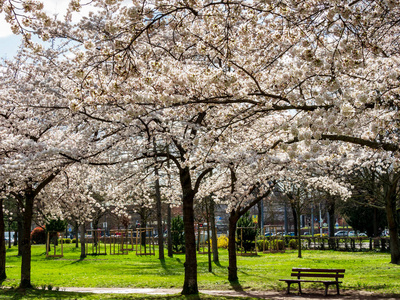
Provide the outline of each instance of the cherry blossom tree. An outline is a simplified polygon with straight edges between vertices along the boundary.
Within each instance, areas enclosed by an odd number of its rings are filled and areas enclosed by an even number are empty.
[[[73,18],[74,12],[82,9],[78,1],[72,1],[63,21],[44,14],[41,5],[31,1],[1,1],[2,8],[15,33],[23,34],[27,46],[34,52],[46,57],[72,81],[64,84],[65,94],[73,111],[96,121],[101,135],[109,137],[113,142],[109,147],[124,154],[123,145],[132,144],[130,156],[140,159],[155,157],[152,147],[152,136],[164,141],[171,151],[157,152],[157,157],[169,157],[179,174],[184,210],[185,229],[187,236],[187,261],[183,294],[198,293],[196,271],[193,220],[193,201],[203,179],[215,166],[215,161],[233,148],[222,148],[226,143],[221,140],[225,129],[239,123],[244,132],[248,126],[264,126],[256,120],[266,120],[277,125],[268,129],[268,135],[277,137],[273,143],[257,144],[259,154],[268,153],[273,149],[286,151],[290,159],[297,157],[307,160],[320,154],[332,140],[365,146],[383,156],[391,155],[391,162],[397,166],[399,161],[398,124],[398,101],[399,76],[396,70],[399,66],[397,37],[399,9],[393,1],[301,1],[247,1],[225,2],[135,1],[127,7],[123,1],[92,1],[96,10],[77,22]],[[62,44],[61,50],[45,49],[30,38],[32,34]],[[248,152],[248,160],[254,159],[254,152]],[[55,61],[64,54],[68,59]]]

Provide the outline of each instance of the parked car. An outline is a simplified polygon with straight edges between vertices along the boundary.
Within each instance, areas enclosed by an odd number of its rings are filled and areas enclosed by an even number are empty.
[[[365,233],[358,233],[355,231],[349,231],[348,234],[349,237],[367,237],[367,234]]]
[[[335,233],[335,237],[346,237],[348,236],[348,232],[346,231],[339,231]]]

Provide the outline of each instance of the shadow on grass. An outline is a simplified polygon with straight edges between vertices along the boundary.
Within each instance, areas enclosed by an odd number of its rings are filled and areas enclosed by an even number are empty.
[[[224,267],[220,264],[219,260],[218,262],[214,262],[215,265],[221,268]]]
[[[176,261],[181,264],[182,264],[182,262],[180,258],[176,258]]]
[[[77,299],[81,298],[90,297],[91,294],[87,293],[64,292],[60,291],[51,291],[47,290],[29,289],[25,290],[21,289],[16,289],[10,288],[12,289],[8,289],[0,290],[0,299],[13,299],[17,300],[22,299]]]
[[[233,290],[234,290],[238,292],[244,292],[242,285],[238,282],[240,281],[231,281],[229,282]]]
[[[85,259],[85,258],[81,258],[77,260],[70,263],[73,264],[79,263],[86,260]]]

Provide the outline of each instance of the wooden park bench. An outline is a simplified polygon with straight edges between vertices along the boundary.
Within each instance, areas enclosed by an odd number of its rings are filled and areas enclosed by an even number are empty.
[[[322,269],[300,268],[293,268],[290,276],[297,277],[297,279],[280,279],[280,281],[284,281],[288,284],[287,289],[287,294],[291,293],[290,292],[290,285],[293,283],[298,283],[299,288],[299,292],[301,295],[301,282],[319,282],[325,284],[325,296],[327,296],[328,290],[329,285],[336,285],[337,293],[339,296],[339,283],[343,283],[337,279],[344,278],[345,269]],[[320,280],[300,279],[303,278],[330,278],[333,280]]]

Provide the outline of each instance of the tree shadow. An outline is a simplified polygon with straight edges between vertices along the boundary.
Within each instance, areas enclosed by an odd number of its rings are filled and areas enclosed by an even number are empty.
[[[181,264],[182,264],[182,262],[180,258],[176,258],[176,261]]]
[[[168,268],[166,264],[165,259],[160,259],[160,261],[161,265],[164,270],[168,270]]]
[[[71,263],[72,264],[74,264],[79,263],[85,260],[87,258],[81,258]]]
[[[233,290],[237,291],[238,292],[244,292],[243,288],[239,281],[238,280],[236,281],[231,281],[229,282]]]
[[[218,262],[214,262],[215,265],[219,267],[224,267],[220,264],[219,260]]]
[[[201,298],[199,294],[194,294],[196,295],[183,295],[185,299],[190,300],[201,300]]]

